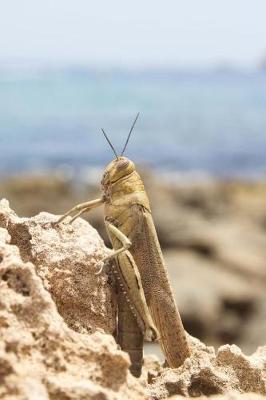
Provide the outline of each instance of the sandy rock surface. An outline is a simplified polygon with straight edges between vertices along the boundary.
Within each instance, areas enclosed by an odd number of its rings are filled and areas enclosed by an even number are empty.
[[[51,255],[48,256],[48,244],[44,245],[41,232],[44,228],[44,223],[49,224],[49,215],[38,216],[29,226],[24,219],[20,221],[8,208],[8,202],[1,202],[1,225],[9,226],[11,236],[5,228],[0,228],[0,398],[8,400],[17,399],[21,400],[74,399],[145,399],[144,390],[128,371],[129,360],[127,355],[118,349],[112,336],[98,332],[89,335],[76,332],[68,327],[60,315],[50,294],[44,286],[43,281],[49,289],[53,287],[49,270],[45,271],[45,265],[55,262],[60,253],[55,235],[49,242]],[[20,252],[23,252],[23,258],[27,257],[28,247],[26,239],[22,243],[20,251],[17,246],[11,244],[13,231],[15,224],[26,237],[39,229],[39,252],[35,251],[35,257],[43,260],[44,281],[37,275],[35,266],[31,263],[22,260]],[[89,246],[102,245],[92,231]],[[98,297],[98,302],[102,301],[102,307],[107,298],[101,294],[105,290],[103,286]],[[62,242],[62,256],[58,261],[60,266],[60,259],[65,259],[65,247]],[[96,328],[95,316],[96,309],[90,315]],[[48,240],[51,229],[48,224],[46,238]],[[61,274],[56,278],[60,280],[65,274]],[[88,252],[83,256],[89,261]],[[37,243],[33,242],[33,248],[37,248]],[[94,292],[91,297],[96,302]],[[80,231],[86,233],[81,225]],[[88,305],[88,313],[90,313],[90,302]],[[44,253],[40,255],[42,247]],[[108,312],[106,306],[104,312]]]
[[[253,392],[262,395],[266,395],[266,347],[261,347],[251,356],[245,356],[237,346],[233,345],[225,345],[220,347],[216,354],[212,347],[208,347],[196,339],[192,338],[191,343],[193,350],[192,356],[179,368],[174,370],[168,369],[164,369],[150,377],[150,384],[148,388],[148,392],[153,399],[164,399],[177,394],[188,397],[197,397],[202,395],[209,396],[221,394],[226,395],[231,392],[244,393],[248,393]]]
[[[31,218],[20,218],[10,209],[7,201],[0,201],[0,398],[7,400],[30,400],[129,399],[180,399],[184,397],[195,397],[236,400],[259,399],[266,395],[266,347],[260,347],[252,356],[247,356],[235,345],[224,345],[216,353],[213,347],[207,347],[197,339],[191,338],[192,354],[180,368],[173,370],[163,367],[153,355],[146,358],[142,376],[139,380],[130,375],[128,355],[118,349],[112,335],[115,325],[115,299],[106,273],[96,277],[97,262],[108,252],[96,231],[85,221],[78,219],[71,228],[67,223],[55,224],[57,217],[45,212]],[[242,291],[247,294],[249,289],[245,283],[234,291],[236,282],[232,281],[227,289],[238,299]],[[213,292],[225,291],[221,285],[229,279],[225,270],[213,287]],[[212,283],[207,272],[200,275],[205,276],[206,286],[211,290]],[[193,269],[201,268],[201,264],[196,262]],[[188,255],[184,253],[184,266],[188,260]],[[202,300],[207,306],[208,298]],[[215,325],[215,320],[208,319]]]
[[[214,395],[209,397],[205,396],[201,396],[196,398],[199,400],[204,400],[208,399],[215,400],[264,400],[265,396],[253,393],[246,393],[242,394],[235,392],[228,392],[227,394],[223,395]],[[171,395],[170,400],[184,400],[184,397],[180,395],[175,395],[177,396],[172,396]]]
[[[113,334],[115,327],[115,306],[110,285],[108,283],[106,274],[94,275],[99,269],[98,263],[107,253],[106,247],[95,229],[82,219],[77,220],[71,225],[67,223],[68,219],[57,226],[56,222],[59,217],[43,212],[32,218],[20,218],[10,209],[7,201],[2,200],[0,207],[0,225],[8,230],[11,237],[11,243],[18,246],[21,258],[24,262],[31,261],[35,266],[38,274],[42,279],[45,287],[51,294],[60,313],[69,326],[80,332],[94,332],[97,328]]]

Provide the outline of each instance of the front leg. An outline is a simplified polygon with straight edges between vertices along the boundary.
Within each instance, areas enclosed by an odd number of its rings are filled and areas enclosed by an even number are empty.
[[[98,199],[82,203],[77,205],[71,209],[58,219],[58,223],[62,222],[65,218],[73,213],[75,213],[70,222],[71,223],[78,217],[84,213],[94,208],[98,207],[104,203],[104,198],[100,198]]]
[[[122,232],[114,225],[109,222],[106,221],[106,229],[112,234],[120,241],[122,245],[119,249],[113,250],[113,252],[104,258],[102,261],[104,263],[109,260],[114,258],[120,254],[127,250],[131,247],[131,242],[126,235]]]
[[[116,257],[120,254],[126,251],[130,248],[131,244],[131,241],[125,236],[123,232],[122,232],[114,225],[107,221],[105,221],[106,225],[106,230],[110,232],[112,234],[121,242],[122,246],[118,249],[114,250],[114,248],[109,255],[102,259],[99,263],[100,267],[98,272],[96,272],[96,275],[102,274],[101,273],[106,263],[107,262]]]

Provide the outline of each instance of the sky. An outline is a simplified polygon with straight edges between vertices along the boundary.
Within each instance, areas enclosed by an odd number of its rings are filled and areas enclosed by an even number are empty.
[[[241,0],[182,0],[136,0],[132,1],[120,0],[10,0],[0,0],[1,11],[0,16],[0,65],[32,65],[37,64],[53,66],[76,65],[91,65],[103,67],[117,66],[122,67],[201,67],[225,64],[232,64],[250,67],[256,65],[266,52],[266,0],[245,1]]]

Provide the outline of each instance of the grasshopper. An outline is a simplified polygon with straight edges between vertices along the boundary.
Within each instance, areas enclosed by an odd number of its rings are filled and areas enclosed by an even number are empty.
[[[80,204],[74,207],[61,217],[58,222],[62,221],[68,216],[74,213],[71,222],[84,213],[103,204],[106,229],[113,247],[111,254],[104,258],[99,274],[107,261],[112,259],[116,261],[113,270],[117,277],[118,287],[118,318],[117,341],[121,348],[129,353],[131,361],[131,371],[134,376],[140,376],[143,360],[143,340],[158,340],[164,353],[167,365],[171,368],[179,367],[190,354],[190,350],[185,331],[175,302],[153,220],[149,201],[141,178],[137,172],[134,163],[123,155],[139,114],[137,114],[128,136],[122,152],[119,156],[103,129],[103,133],[115,155],[115,159],[106,167],[102,177],[101,186],[103,194],[101,198]]]

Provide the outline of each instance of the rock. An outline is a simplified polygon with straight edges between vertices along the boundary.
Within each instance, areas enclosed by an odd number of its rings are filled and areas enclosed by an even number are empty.
[[[62,282],[70,276],[73,280],[73,295],[70,290],[71,286],[69,282],[67,291],[74,301],[79,286],[82,292],[82,284],[74,281],[75,275],[76,260],[83,261],[82,267],[90,260],[89,253],[100,256],[101,243],[93,230],[79,221],[75,233],[64,224],[56,229],[51,226],[56,217],[44,213],[31,220],[17,218],[9,209],[7,202],[1,202],[1,224],[10,230],[10,235],[5,228],[0,228],[0,398],[7,400],[41,400],[56,399],[60,400],[99,399],[145,399],[144,389],[129,372],[129,358],[125,353],[119,350],[112,336],[97,331],[92,334],[78,333],[68,327],[60,315],[50,294],[46,288],[50,288],[54,298],[61,306],[62,316],[66,316],[66,301],[64,296],[60,298],[53,273],[57,273],[57,278],[61,283],[61,292],[65,291]],[[98,278],[101,289],[98,294],[87,292],[87,311],[92,321],[88,321],[86,326],[83,316],[79,323],[87,328],[88,324],[95,330],[104,322],[100,323],[108,309],[107,305],[108,291],[104,278]],[[77,247],[77,230],[85,236],[85,241]],[[39,264],[35,266],[24,259],[35,257]],[[99,302],[100,308],[91,310],[90,305]],[[78,312],[78,303],[73,303],[77,313],[77,321],[80,316]],[[93,263],[86,269],[87,273],[95,268]],[[111,316],[105,328],[110,330]],[[21,246],[20,251],[16,245],[12,244],[15,240]],[[63,266],[71,273],[65,275]],[[70,234],[74,237],[74,242],[70,243]],[[61,274],[52,270],[57,268],[61,270]],[[100,316],[96,318],[97,311]],[[37,271],[43,276],[38,276]]]
[[[219,348],[216,355],[213,348],[207,347],[197,340],[191,339],[193,348],[191,357],[185,361],[183,365],[176,370],[165,369],[157,376],[149,386],[148,391],[150,395],[153,399],[165,399],[172,395],[178,394],[183,396],[196,397],[203,395],[208,396],[228,393],[234,391],[240,393],[246,392],[247,393],[254,392],[262,395],[266,395],[266,347],[258,348],[256,352],[250,356],[245,356],[237,346],[233,345],[225,345]]]
[[[35,265],[37,273],[42,279],[45,287],[51,294],[57,306],[59,312],[69,326],[80,332],[92,332],[101,329],[108,333],[113,333],[115,329],[115,302],[110,285],[108,283],[106,274],[94,275],[98,270],[97,262],[101,260],[107,253],[107,249],[95,229],[82,219],[78,219],[71,225],[66,222],[56,224],[58,216],[43,212],[32,218],[20,218],[10,209],[7,200],[2,200],[0,204],[0,225],[8,230],[11,237],[11,243],[18,246],[21,258],[25,262],[30,261]]]
[[[241,346],[247,348],[251,348],[255,349],[258,345],[262,345],[265,343],[266,331],[266,299],[265,294],[261,299],[261,301],[256,301],[256,307],[255,312],[253,312],[251,316],[243,328],[240,343]]]
[[[147,186],[157,230],[163,249],[181,315],[188,332],[215,346],[227,343],[235,343],[248,353],[253,352],[257,346],[265,343],[266,331],[265,317],[266,253],[266,237],[265,233],[266,209],[266,184],[258,182],[252,183],[238,182],[214,182],[194,184],[190,182],[178,183],[174,180],[170,184],[153,179]]]
[[[209,398],[209,399],[214,400],[265,400],[265,396],[253,393],[245,393],[241,394],[236,392],[229,392],[223,395],[214,395],[209,397],[205,396],[203,396],[197,397],[197,400],[205,400]],[[175,395],[177,396],[171,396],[169,400],[184,400],[184,397],[180,395]]]
[[[217,261],[225,268],[230,269],[234,274],[245,275],[247,279],[254,279],[265,284],[266,280],[266,274],[264,261],[266,256],[266,241],[264,225],[266,210],[265,202],[266,198],[266,184],[256,184],[212,182],[201,184],[187,184],[179,185],[175,183],[165,184],[152,179],[149,188],[149,195],[151,200],[152,208],[161,244],[166,248],[172,247],[186,249],[193,251]]]
[[[0,397],[6,400],[57,399],[61,400],[88,399],[165,399],[172,395],[175,400],[188,396],[211,396],[215,399],[261,399],[266,393],[266,347],[262,347],[248,357],[235,345],[226,345],[219,348],[217,352],[211,347],[207,347],[198,340],[191,338],[192,355],[180,368],[173,370],[166,368],[154,357],[146,357],[142,376],[138,381],[129,372],[129,358],[124,352],[119,351],[113,337],[107,334],[113,332],[116,324],[115,315],[115,299],[106,274],[95,276],[98,261],[108,252],[98,234],[88,223],[81,219],[76,220],[72,227],[68,223],[56,224],[57,216],[43,212],[33,218],[19,218],[9,207],[5,200],[0,203]],[[209,339],[222,334],[222,340],[235,340],[230,334],[236,332],[238,342],[247,343],[251,336],[259,341],[265,340],[265,299],[262,263],[265,239],[260,229],[252,236],[253,225],[259,216],[254,213],[248,223],[241,225],[249,230],[237,228],[237,212],[233,206],[234,216],[227,225],[219,219],[226,207],[226,200],[223,205],[215,217],[217,224],[206,219],[202,226],[203,217],[198,215],[194,221],[185,218],[187,211],[177,213],[184,216],[183,222],[188,224],[187,233],[175,250],[166,251],[166,259],[169,266],[171,278],[185,324],[196,321],[204,332],[202,336]],[[215,201],[208,205],[208,213],[214,215]],[[245,259],[248,249],[259,253]],[[238,246],[246,247],[242,253]],[[253,262],[255,275],[251,275]],[[171,222],[173,231],[178,228]]]
[[[263,304],[264,290],[258,286],[255,292],[254,288],[246,278],[232,273],[217,262],[187,250],[166,250],[165,255],[166,263],[168,267],[171,282],[181,314],[184,325],[190,334],[213,345],[217,346],[221,343],[242,343],[246,351],[254,351],[258,345],[264,345],[266,336],[265,311]],[[262,320],[258,325],[257,317]],[[256,328],[260,325],[260,330]]]

